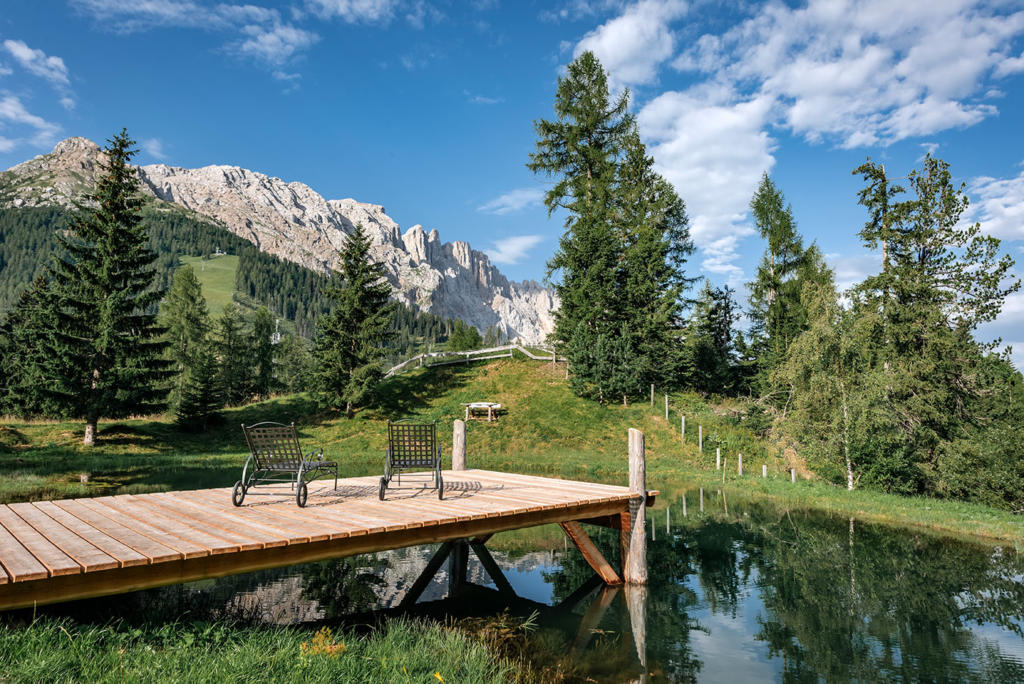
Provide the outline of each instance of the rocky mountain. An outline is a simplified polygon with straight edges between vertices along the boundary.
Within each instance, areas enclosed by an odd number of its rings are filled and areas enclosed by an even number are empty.
[[[394,298],[422,310],[447,317],[459,318],[482,329],[495,325],[512,339],[539,343],[554,329],[553,311],[559,303],[553,291],[533,281],[512,282],[490,263],[487,256],[461,241],[442,244],[438,232],[415,225],[402,234],[397,223],[387,216],[383,206],[358,202],[352,199],[327,200],[303,183],[286,181],[238,167],[220,165],[191,170],[159,164],[138,167],[145,191],[158,201],[174,204],[201,215],[255,244],[263,251],[323,272],[337,263],[337,253],[356,224],[361,223],[374,242],[373,256],[386,267]],[[4,173],[4,185],[13,206],[71,205],[94,186],[102,156],[101,148],[91,141],[76,137],[60,142],[52,152],[17,165]]]

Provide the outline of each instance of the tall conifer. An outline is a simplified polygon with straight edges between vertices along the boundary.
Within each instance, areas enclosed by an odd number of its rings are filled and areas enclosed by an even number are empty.
[[[325,407],[343,409],[347,417],[351,418],[355,407],[368,401],[383,376],[381,361],[386,355],[385,343],[395,335],[391,325],[395,307],[390,301],[391,290],[382,264],[374,262],[370,254],[371,244],[361,224],[357,224],[340,254],[341,264],[335,274],[338,284],[326,289],[325,296],[334,303],[334,311],[320,319],[313,355],[315,364],[314,383],[319,403]]]
[[[213,349],[219,360],[218,381],[228,405],[241,405],[251,397],[251,350],[247,343],[244,321],[236,305],[228,304],[217,321]]]
[[[171,399],[172,406],[177,404],[187,374],[198,365],[202,356],[208,352],[207,337],[211,328],[206,301],[202,293],[202,288],[191,266],[185,265],[176,271],[161,312],[162,323],[167,328],[168,353],[177,375]]]
[[[147,237],[140,213],[143,202],[135,169],[130,164],[134,142],[124,130],[110,139],[97,188],[88,198],[90,207],[82,207],[66,235],[57,235],[65,256],[56,259],[52,270],[52,283],[56,299],[57,325],[49,352],[54,360],[53,394],[65,407],[68,414],[86,420],[84,444],[95,445],[97,424],[101,418],[119,418],[162,410],[171,373],[168,362],[162,359],[165,347],[154,309],[164,293],[153,288],[155,254],[146,247]]]
[[[261,399],[266,399],[272,390],[274,383],[274,350],[272,342],[272,337],[274,333],[274,317],[266,307],[260,307],[254,315],[250,346],[250,357],[252,364],[253,392]]]

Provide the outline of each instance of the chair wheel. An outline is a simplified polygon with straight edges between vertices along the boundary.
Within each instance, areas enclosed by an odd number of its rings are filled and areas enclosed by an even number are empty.
[[[242,503],[246,494],[246,488],[241,480],[238,480],[234,486],[232,492],[232,502],[234,506],[239,507]]]
[[[443,500],[444,496],[444,486],[443,479],[439,474],[437,480],[438,496],[439,500]]]
[[[297,488],[296,497],[296,501],[297,505],[301,508],[305,507],[308,495],[308,490],[307,486],[305,482],[301,482]]]
[[[382,502],[385,498],[385,495],[387,487],[387,480],[384,476],[380,479],[379,492],[379,498]]]

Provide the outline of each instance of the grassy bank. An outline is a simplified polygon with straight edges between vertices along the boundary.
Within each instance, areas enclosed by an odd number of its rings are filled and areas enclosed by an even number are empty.
[[[277,627],[238,628],[198,623],[192,625],[166,624],[152,630],[115,626],[80,625],[68,620],[43,619],[23,628],[0,626],[0,680],[18,682],[257,682],[354,681],[371,683],[408,682],[461,682],[485,684],[513,681],[512,665],[496,655],[481,641],[460,630],[449,629],[434,623],[397,620],[365,636]]]
[[[245,459],[245,444],[238,424],[263,421],[296,422],[304,445],[323,447],[329,458],[339,461],[344,476],[380,473],[386,440],[386,420],[413,416],[437,421],[446,456],[450,453],[451,421],[463,417],[463,402],[487,400],[502,403],[507,411],[496,424],[472,420],[468,427],[469,467],[525,472],[622,484],[626,481],[626,438],[628,427],[638,428],[646,434],[649,487],[670,491],[736,487],[791,507],[813,507],[867,520],[923,527],[949,533],[1023,542],[1024,529],[1020,517],[983,506],[925,498],[907,498],[860,490],[851,493],[819,480],[800,477],[795,485],[789,482],[788,467],[805,474],[798,458],[760,440],[738,420],[733,405],[711,405],[695,394],[670,395],[670,413],[666,421],[663,395],[657,395],[654,408],[648,403],[605,407],[573,397],[564,381],[564,366],[520,360],[502,360],[488,363],[414,370],[385,382],[378,407],[361,411],[351,420],[319,413],[307,396],[290,396],[225,412],[224,423],[202,434],[181,433],[169,419],[141,419],[101,425],[99,446],[89,450],[81,446],[82,424],[7,422],[0,432],[0,502],[109,493],[126,487],[183,488],[231,484]],[[721,449],[726,475],[715,469],[715,449]],[[737,454],[743,453],[745,475],[736,475]],[[680,416],[687,416],[686,441],[680,439]],[[698,449],[698,427],[703,435],[703,451]],[[769,478],[761,479],[762,465],[768,466]]]

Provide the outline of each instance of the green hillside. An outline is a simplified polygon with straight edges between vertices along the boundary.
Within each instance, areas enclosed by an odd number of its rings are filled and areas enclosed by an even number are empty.
[[[233,302],[233,296],[235,292],[236,273],[239,262],[239,257],[234,255],[215,255],[205,260],[200,257],[181,257],[181,264],[192,266],[202,287],[203,293],[207,301],[211,315],[218,316],[222,313],[224,307]]]
[[[446,459],[450,459],[452,421],[463,416],[462,402],[486,400],[502,403],[506,410],[498,423],[471,421],[467,429],[469,467],[542,474],[622,484],[627,480],[627,430],[632,426],[646,433],[648,485],[666,492],[697,488],[742,487],[747,495],[768,497],[789,506],[825,508],[839,515],[925,526],[942,531],[1024,541],[1018,517],[983,506],[918,497],[902,497],[861,490],[850,493],[814,479],[791,484],[787,468],[801,465],[750,433],[741,419],[743,404],[711,406],[695,393],[670,395],[670,419],[665,420],[663,398],[660,394],[653,409],[649,404],[605,407],[573,396],[564,381],[564,366],[517,359],[410,371],[381,385],[381,405],[360,411],[353,420],[318,413],[310,398],[297,394],[225,412],[224,424],[203,434],[182,433],[166,418],[132,420],[100,426],[100,445],[92,450],[81,447],[81,423],[37,422],[9,423],[0,429],[0,502],[108,493],[126,485],[136,492],[229,485],[239,476],[246,451],[239,424],[271,420],[298,425],[304,445],[323,447],[328,457],[340,462],[343,477],[380,473],[386,440],[386,420],[413,417],[438,421]],[[678,431],[681,410],[687,417],[687,441],[682,445]],[[715,449],[720,447],[727,466],[724,473],[715,470]],[[741,479],[735,470],[738,452],[744,455],[745,473]],[[704,452],[696,444],[698,426],[703,426]],[[760,478],[762,464],[768,465],[769,478]]]

